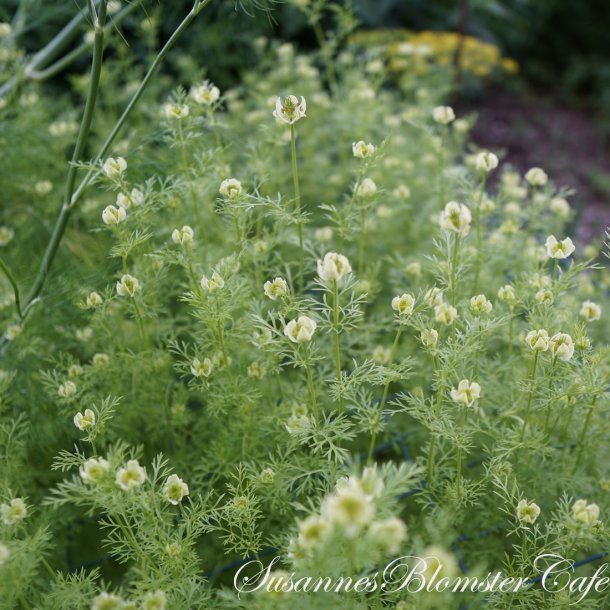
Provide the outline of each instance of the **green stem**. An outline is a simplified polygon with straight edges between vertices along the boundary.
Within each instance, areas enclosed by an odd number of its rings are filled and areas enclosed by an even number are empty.
[[[428,485],[431,485],[432,474],[434,467],[436,448],[435,436],[431,433],[430,440],[430,444],[428,454],[428,462],[427,477]],[[435,405],[435,415],[436,419],[440,418],[441,401],[442,397],[442,391],[444,384],[444,380],[442,377],[439,381],[439,386],[437,390]],[[434,368],[435,376],[438,375],[440,368],[440,360],[437,354],[434,358]]]
[[[581,460],[584,449],[584,445],[590,424],[597,400],[597,396],[595,396],[589,407],[583,426],[580,436],[579,440],[579,444],[578,455],[575,463],[574,472],[575,472],[579,465]]]
[[[389,391],[391,381],[388,379],[385,384],[383,393],[376,415],[374,423],[376,429],[379,419],[383,413]],[[392,364],[394,360],[401,335],[403,331],[403,327],[401,324],[398,329],[391,349],[388,365]],[[376,430],[374,429],[372,434],[368,452],[367,463],[371,463],[377,436]]]
[[[476,240],[477,238],[477,261],[475,269],[474,290],[475,295],[478,291],[480,273],[482,265],[483,231],[482,233],[481,214],[481,206],[485,190],[487,178],[487,173],[483,172],[482,182],[475,208]]]
[[[316,428],[319,426],[319,417],[315,386],[313,381],[313,377],[311,368],[311,364],[308,349],[308,348],[305,344],[304,349],[304,357],[307,379],[311,402],[314,413],[314,417]]]
[[[344,402],[341,390],[341,381],[342,379],[340,353],[339,334],[339,293],[336,279],[333,283],[333,323],[334,349],[336,373],[339,395],[339,413],[342,414],[344,410]]]
[[[445,205],[445,177],[444,173],[445,167],[445,129],[442,129],[441,134],[441,144],[439,152],[439,185],[440,205],[441,207]]]
[[[49,79],[59,73],[71,64],[88,50],[91,46],[91,42],[83,42],[83,43],[46,68],[41,70],[36,70],[31,67],[26,69],[24,73],[25,77],[38,82]],[[139,5],[136,3],[132,3],[124,7],[105,27],[105,32],[109,31],[113,28],[117,27],[120,22]]]
[[[337,82],[332,59],[329,47],[319,22],[316,18],[312,25],[316,39],[319,45],[324,58],[325,69],[330,90],[334,94],[337,89]]]
[[[24,310],[27,312],[38,297],[46,281],[49,271],[66,228],[71,212],[82,194],[99,172],[99,170],[90,170],[74,191],[74,186],[77,166],[71,165],[67,182],[71,188],[67,189],[65,198],[33,285],[28,296]],[[93,165],[98,165],[100,160],[104,157],[166,55],[197,15],[212,0],[197,0],[193,7],[159,52],[129,103],[106,139],[93,161]],[[84,149],[96,99],[102,60],[102,46],[104,30],[100,17],[103,13],[105,18],[106,0],[102,0],[103,7],[93,21],[96,22],[92,68],[88,96],[75,150],[81,153]],[[4,338],[0,343],[0,350],[4,349],[8,342]],[[73,160],[79,161],[80,155],[73,155]]]
[[[535,353],[532,368],[529,377],[530,385],[530,389],[527,403],[524,415],[523,424],[520,437],[520,441],[523,442],[528,421],[530,412],[531,404],[534,391],[534,381],[537,365],[539,355],[540,351],[535,351]]]
[[[548,397],[547,400],[547,407],[545,420],[544,431],[545,438],[548,438],[549,434],[549,426],[552,408],[551,393],[554,369],[556,361],[556,357],[553,357],[551,365],[551,369],[549,375],[549,380],[547,392]]]
[[[297,215],[301,215],[301,198],[300,194],[296,146],[296,134],[294,124],[291,124],[291,155],[294,193],[295,199],[295,207]],[[302,223],[300,217],[297,222],[299,249],[299,274],[300,288],[303,289],[304,285],[304,259],[303,238]]]
[[[456,477],[458,493],[458,498],[461,494],[461,482],[462,476],[463,454],[462,446],[458,444],[456,462]],[[465,428],[467,417],[467,407],[460,407],[460,412],[459,433],[462,434]]]
[[[457,273],[458,257],[460,241],[460,234],[455,234],[453,246],[453,250],[451,264],[451,289],[452,305],[455,306],[456,300],[456,277]]]
[[[15,278],[7,264],[0,258],[0,268],[4,273],[9,281],[13,289],[14,297],[15,304],[19,318],[23,319],[24,315],[21,308],[20,295],[18,285]]]
[[[509,327],[509,336],[508,340],[509,344],[508,346],[509,350],[509,358],[513,357],[512,356],[513,350],[513,323],[514,317],[512,308],[512,306],[510,310]]]

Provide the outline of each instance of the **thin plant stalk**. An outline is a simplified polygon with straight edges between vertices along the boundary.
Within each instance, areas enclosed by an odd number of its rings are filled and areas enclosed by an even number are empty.
[[[296,146],[296,133],[294,124],[291,124],[291,151],[292,169],[295,204],[295,209],[298,216],[297,226],[299,246],[299,278],[301,290],[304,285],[304,259],[303,236],[302,223],[300,218],[301,210],[301,198],[300,194]]]
[[[453,249],[451,259],[451,272],[450,283],[451,291],[452,305],[455,306],[456,300],[456,279],[457,273],[458,257],[460,242],[460,235],[455,234],[453,245]]]
[[[308,347],[304,345],[304,359],[307,379],[310,396],[310,399],[314,414],[314,418],[316,427],[320,426],[319,425],[319,415],[316,395],[315,384],[314,384],[310,358],[309,355]]]
[[[482,258],[483,236],[481,220],[481,208],[487,180],[487,172],[483,171],[481,186],[477,199],[475,210],[476,237],[477,247],[477,257],[474,282],[474,294],[478,292],[480,274],[482,266]]]
[[[539,353],[538,349],[535,353],[531,371],[529,377],[530,384],[531,384],[523,420],[523,425],[520,436],[520,441],[523,442],[525,435],[527,424],[529,417],[532,400],[534,391],[534,382],[536,371]]]
[[[38,298],[44,286],[73,209],[85,190],[99,173],[99,169],[91,169],[75,190],[76,167],[71,165],[68,176],[66,194],[50,240],[47,246],[36,277],[26,300],[23,311],[27,313]],[[197,0],[192,8],[158,53],[133,96],[93,160],[93,165],[97,165],[106,154],[147,87],[168,52],[199,13],[212,0]],[[72,160],[78,161],[85,147],[96,99],[102,60],[102,46],[104,31],[99,18],[103,10],[100,8],[100,14],[95,17],[96,24],[92,68],[88,95],[82,120]],[[0,350],[6,349],[8,342],[5,337],[0,342]],[[106,9],[106,0],[102,0],[104,14]]]
[[[392,364],[394,360],[401,335],[403,331],[403,327],[401,324],[398,329],[391,349],[388,365]],[[381,416],[387,400],[391,381],[388,379],[385,384],[383,393],[377,412],[377,418]],[[377,432],[373,431],[370,442],[367,460],[367,463],[371,463],[377,436]]]
[[[338,283],[335,279],[333,283],[333,329],[334,351],[336,371],[336,375],[339,392],[339,413],[343,413],[344,409],[344,401],[340,390],[340,386],[342,377],[341,366],[339,336],[339,296]]]
[[[581,460],[585,445],[585,442],[592,417],[593,413],[595,409],[596,403],[598,397],[596,395],[592,401],[587,412],[579,440],[579,449],[576,461],[575,460],[574,472],[576,472]]]

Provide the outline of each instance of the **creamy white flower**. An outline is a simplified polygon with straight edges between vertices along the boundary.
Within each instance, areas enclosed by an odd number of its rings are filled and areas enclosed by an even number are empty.
[[[542,289],[535,293],[535,300],[540,304],[546,306],[551,306],[554,302],[554,296],[552,291],[548,289]]]
[[[102,166],[102,170],[105,175],[110,178],[113,178],[121,176],[127,168],[127,162],[123,157],[119,157],[115,158],[111,157],[105,160]]]
[[[364,493],[355,487],[347,486],[339,489],[324,500],[322,504],[322,516],[330,522],[344,528],[348,536],[354,536],[363,528],[369,525],[373,518],[375,510],[373,502],[366,497]]]
[[[95,483],[100,481],[110,469],[110,464],[106,459],[94,457],[87,459],[79,469],[79,473],[83,481]]]
[[[117,208],[113,205],[109,205],[103,210],[102,215],[102,219],[105,224],[110,225],[117,225],[124,221],[127,217],[126,210],[122,207]]]
[[[425,293],[424,297],[424,301],[430,306],[440,305],[443,301],[443,293],[441,289],[437,287],[432,287]]]
[[[11,34],[12,30],[12,26],[7,22],[0,22],[0,39],[3,38],[7,37]]]
[[[165,610],[167,605],[167,597],[164,591],[160,590],[156,590],[156,591],[148,593],[145,596],[143,602],[142,610]]]
[[[333,236],[333,229],[330,227],[322,227],[315,230],[314,235],[316,240],[322,242],[326,242],[331,240]]]
[[[9,325],[6,330],[4,336],[8,341],[12,341],[20,335],[22,331],[22,327],[19,325]]]
[[[354,157],[363,159],[371,157],[374,155],[377,149],[372,143],[366,143],[362,140],[352,143],[352,149]]]
[[[446,205],[440,216],[440,221],[439,221],[441,228],[451,231],[459,235],[464,236],[468,234],[470,230],[470,225],[472,221],[472,216],[468,207],[464,204],[453,201],[449,201]]]
[[[410,198],[411,194],[411,190],[408,186],[404,185],[400,185],[392,191],[393,196],[399,199],[406,199]]]
[[[277,119],[288,124],[293,124],[302,118],[306,117],[306,101],[304,97],[301,97],[300,103],[297,97],[293,95],[289,95],[283,101],[281,97],[277,98],[273,115]]]
[[[564,198],[556,197],[552,198],[549,204],[549,209],[560,217],[565,218],[569,217],[571,212],[571,208],[569,202]]]
[[[435,306],[434,312],[435,316],[435,320],[440,323],[444,324],[448,326],[452,324],[458,317],[457,310],[452,306],[444,302],[443,302]]]
[[[563,361],[568,361],[572,358],[574,351],[574,343],[572,337],[566,333],[557,333],[551,337],[549,344],[550,351],[553,357]]]
[[[599,305],[589,300],[583,302],[579,313],[583,317],[590,322],[598,320],[601,318],[602,311]]]
[[[391,349],[380,345],[379,345],[374,348],[372,355],[372,359],[376,362],[381,364],[385,364],[389,362],[391,354]]]
[[[86,297],[86,304],[88,308],[95,308],[99,306],[104,302],[100,294],[94,291],[93,291]]]
[[[227,199],[231,200],[235,200],[239,198],[242,192],[242,186],[240,181],[234,178],[224,179],[219,188],[219,193]]]
[[[307,316],[299,316],[297,320],[292,320],[285,325],[284,332],[285,336],[289,338],[291,342],[298,343],[307,342],[311,340],[316,329],[317,325],[315,321]]]
[[[440,124],[448,124],[455,120],[456,117],[453,109],[449,106],[439,106],[434,108],[432,112],[432,116],[434,121]]]
[[[163,494],[166,500],[174,505],[178,505],[184,497],[189,495],[189,487],[178,475],[172,474],[167,478],[163,488]]]
[[[411,294],[405,293],[403,295],[397,296],[392,299],[392,309],[396,311],[400,315],[408,315],[412,314],[415,304],[415,298]]]
[[[501,287],[498,291],[498,298],[510,304],[516,303],[516,297],[514,289],[512,285],[508,284]]]
[[[476,157],[475,164],[475,168],[480,171],[485,172],[489,172],[497,168],[499,162],[498,158],[494,153],[488,152],[480,152]]]
[[[193,241],[194,233],[193,228],[188,225],[184,225],[181,229],[174,229],[172,233],[172,241],[177,244],[184,245]]]
[[[140,486],[145,482],[147,477],[145,469],[139,464],[138,460],[129,460],[125,466],[118,469],[115,480],[117,485],[118,486],[125,491],[130,491],[135,488]]]
[[[548,182],[548,177],[546,173],[541,168],[537,167],[533,167],[526,172],[525,176],[525,180],[532,186],[543,186]]]
[[[518,502],[516,510],[516,514],[518,521],[522,524],[533,524],[537,519],[541,512],[540,508],[537,504],[533,502],[529,503],[524,499]]]
[[[381,521],[374,521],[370,526],[367,535],[373,545],[379,548],[383,553],[394,554],[398,553],[407,535],[407,528],[403,521],[396,517],[390,517]]]
[[[526,342],[533,351],[547,351],[549,347],[549,336],[548,332],[544,329],[540,329],[538,330],[532,330],[528,332],[525,338]]]
[[[434,329],[423,329],[420,334],[420,339],[422,343],[425,347],[431,348],[435,347],[438,341],[439,333]]]
[[[93,366],[97,367],[97,368],[105,366],[110,363],[110,356],[105,353],[95,353],[92,358],[92,362]]]
[[[600,510],[599,505],[592,503],[588,504],[586,499],[579,499],[573,504],[572,509],[573,516],[575,520],[585,525],[589,526],[597,524],[599,520]]]
[[[281,277],[277,277],[272,280],[266,281],[263,286],[265,295],[272,300],[277,300],[277,299],[287,295],[289,293],[289,289],[287,283],[285,279]]]
[[[188,105],[184,104],[171,103],[167,103],[162,106],[161,112],[163,116],[168,119],[176,120],[180,120],[189,116],[190,112]]]
[[[415,261],[407,264],[405,268],[405,272],[409,275],[415,277],[420,277],[422,272],[422,268],[421,263]]]
[[[78,364],[72,364],[68,369],[68,376],[71,377],[77,377],[83,374],[84,370],[83,367]]]
[[[128,296],[133,297],[137,291],[139,291],[141,287],[138,279],[128,274],[124,274],[121,278],[116,284],[116,291],[119,296]]]
[[[547,237],[545,244],[548,257],[556,259],[564,259],[570,256],[575,251],[575,247],[571,239],[568,237],[561,241],[557,240],[553,234]]]
[[[103,592],[94,597],[91,607],[91,610],[123,610],[125,604],[122,598],[112,593]]]
[[[356,192],[357,196],[362,197],[371,197],[375,195],[377,191],[377,187],[375,183],[372,179],[368,178],[364,178],[357,186]]]
[[[11,499],[8,503],[0,504],[0,518],[3,524],[8,525],[13,525],[22,521],[27,517],[27,507],[23,499],[18,497]]]
[[[201,288],[204,290],[212,292],[224,288],[225,284],[224,280],[217,272],[213,272],[211,279],[203,276],[200,282]]]
[[[452,388],[450,393],[452,400],[460,404],[470,407],[480,398],[481,386],[476,382],[470,382],[466,379],[462,379],[459,383],[457,388]]]
[[[46,180],[41,181],[37,181],[34,187],[35,192],[39,195],[45,195],[52,191],[53,186],[52,182]]]
[[[120,208],[128,209],[134,206],[138,206],[142,204],[144,200],[144,195],[138,188],[133,188],[129,194],[123,193],[122,192],[117,194],[116,203]]]
[[[14,237],[14,230],[9,227],[4,226],[0,226],[0,247],[6,246],[11,242]]]
[[[256,378],[261,379],[266,375],[266,367],[258,362],[254,361],[248,366],[247,371],[248,376]]]
[[[341,282],[348,274],[352,273],[352,269],[348,259],[344,255],[333,252],[327,252],[323,259],[317,261],[317,271],[320,278],[326,282]]]
[[[443,547],[438,545],[430,545],[423,550],[422,556],[426,561],[426,565],[422,575],[424,582],[430,582],[435,578],[452,579],[458,574],[459,568],[458,563],[453,555]]]
[[[74,424],[79,430],[84,431],[94,426],[96,422],[96,416],[94,411],[90,409],[86,409],[83,413],[79,412],[73,417]]]
[[[300,547],[306,550],[316,549],[322,545],[328,537],[332,531],[332,525],[329,521],[322,517],[317,515],[312,515],[299,523],[298,530],[298,543]]]
[[[9,559],[10,555],[10,551],[9,549],[4,543],[0,542],[0,566],[1,566]]]
[[[190,92],[191,96],[197,104],[209,106],[215,103],[220,98],[220,92],[219,88],[208,81],[203,83],[203,84],[193,87]]]
[[[471,310],[475,315],[479,315],[489,313],[492,311],[493,307],[492,302],[488,300],[484,294],[479,294],[471,298],[469,304]]]
[[[213,369],[213,363],[209,358],[205,358],[202,362],[198,358],[194,358],[191,365],[190,370],[193,376],[198,377],[209,377]]]
[[[70,381],[66,381],[58,386],[58,395],[63,398],[67,398],[68,399],[73,397],[77,393],[77,388],[74,382]]]

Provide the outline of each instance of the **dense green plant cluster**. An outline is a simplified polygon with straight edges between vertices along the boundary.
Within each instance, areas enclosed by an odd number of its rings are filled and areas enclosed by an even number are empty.
[[[490,152],[474,150],[466,141],[473,121],[442,105],[450,83],[440,83],[433,70],[390,81],[382,53],[341,51],[342,28],[315,58],[298,54],[292,46],[257,40],[257,69],[244,74],[240,87],[222,92],[185,56],[185,81],[155,78],[114,142],[103,144],[127,102],[136,94],[141,73],[112,31],[107,32],[112,58],[102,64],[100,89],[86,146],[75,159],[75,187],[66,198],[72,214],[41,293],[26,298],[54,225],[82,109],[24,79],[0,99],[3,202],[0,212],[0,321],[3,335],[0,378],[0,608],[254,608],[456,608],[480,603],[485,594],[373,589],[331,593],[281,592],[282,578],[365,576],[403,555],[436,557],[427,569],[449,578],[499,570],[515,578],[537,578],[543,553],[584,560],[608,550],[608,299],[602,242],[575,245],[567,235],[573,215],[567,197],[539,167],[521,176]],[[517,594],[489,593],[488,607],[556,609],[575,600],[565,592],[550,593],[535,584]],[[240,561],[249,558],[268,564],[272,559],[277,590],[249,592]],[[592,592],[578,602],[580,608],[606,608],[608,594]],[[90,92],[95,74],[73,80],[75,93]],[[599,561],[577,568],[580,575],[593,574]]]

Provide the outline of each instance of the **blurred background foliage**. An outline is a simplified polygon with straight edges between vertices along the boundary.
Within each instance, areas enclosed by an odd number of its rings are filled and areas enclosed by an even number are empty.
[[[459,30],[462,13],[467,8],[466,33],[498,48],[502,56],[516,59],[523,79],[534,86],[548,88],[564,97],[586,101],[600,111],[610,107],[610,2],[603,0],[573,2],[566,0],[341,0],[328,3],[337,7],[350,3],[363,29],[400,29],[454,32]],[[256,61],[256,55],[251,52],[254,38],[263,36],[295,42],[306,50],[317,46],[316,38],[305,14],[298,6],[316,6],[316,0],[291,0],[276,3],[268,18],[262,18],[254,5],[244,6],[234,0],[213,1],[206,11],[206,17],[197,23],[180,42],[181,47],[188,50],[194,60],[207,68],[209,76],[223,88],[235,85],[242,70]],[[23,26],[20,42],[29,51],[36,51],[74,14],[75,2],[42,2],[38,0],[1,0],[0,5],[0,20],[16,22]],[[147,4],[147,11],[154,16],[159,40],[165,39],[190,8],[191,0],[160,1],[154,10]],[[137,47],[137,38],[128,36],[137,26],[134,20],[142,18],[140,9],[123,29],[125,37],[134,45],[131,52],[144,54],[145,50]],[[332,26],[338,12],[325,10],[320,21],[323,29]],[[76,71],[89,61],[83,56],[81,65],[75,64]]]

